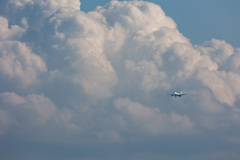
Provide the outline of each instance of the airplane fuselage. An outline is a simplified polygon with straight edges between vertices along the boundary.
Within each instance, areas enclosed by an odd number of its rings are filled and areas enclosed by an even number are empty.
[[[169,95],[176,97],[180,97],[185,95],[187,94],[183,94],[182,91],[180,93],[176,92],[175,92]]]

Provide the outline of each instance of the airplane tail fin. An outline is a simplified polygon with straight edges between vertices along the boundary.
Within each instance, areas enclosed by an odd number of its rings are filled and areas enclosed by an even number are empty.
[[[181,90],[180,94],[182,95],[183,93]]]

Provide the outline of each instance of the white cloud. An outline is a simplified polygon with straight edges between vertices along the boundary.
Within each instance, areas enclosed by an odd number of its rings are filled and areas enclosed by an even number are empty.
[[[1,100],[5,103],[12,106],[20,105],[26,103],[26,102],[25,98],[24,98],[13,92],[4,92],[6,93],[1,93]]]
[[[53,12],[55,12],[60,8],[65,8],[69,10],[71,9],[74,10],[80,10],[80,6],[81,2],[78,0],[59,0],[51,1],[53,0],[48,0],[46,1],[47,5],[45,6],[48,6],[56,11]]]
[[[70,11],[71,9],[74,10],[80,10],[80,6],[81,2],[78,0],[54,0],[56,1],[48,0],[9,0],[9,4],[17,5],[15,6],[18,7],[23,7],[27,5],[39,5],[43,7],[47,7],[46,10],[46,11],[48,10],[53,13],[58,11],[60,9],[66,10]]]
[[[229,65],[231,66],[232,71],[234,71],[234,72],[239,74],[240,72],[239,68],[240,70],[240,48],[237,48],[233,56],[232,57]]]
[[[197,76],[203,83],[205,85],[210,88],[213,92],[217,100],[223,103],[226,103],[231,106],[234,106],[234,102],[236,101],[236,97],[240,94],[240,89],[236,84],[240,82],[240,75],[235,73],[222,71],[212,72],[211,72],[207,70],[203,70],[199,72]]]
[[[79,132],[80,127],[71,122],[74,114],[65,108],[60,109],[55,106],[50,99],[41,94],[32,94],[25,96],[21,96],[14,92],[5,92],[0,94],[0,100],[1,104],[0,113],[1,116],[0,121],[0,135],[4,135],[6,131],[12,132],[17,130],[22,137],[27,138],[26,135],[32,134],[36,134],[35,132],[39,132],[31,138],[38,140],[37,134],[38,136],[39,134],[39,138],[45,141],[46,140],[52,141],[61,139],[62,133],[61,136],[56,136],[54,130],[61,132],[65,129],[71,131],[75,131]]]
[[[0,35],[1,35],[0,39],[1,41],[5,40],[9,40],[19,38],[25,31],[25,29],[20,27],[21,26],[13,25],[9,26],[8,21],[6,18],[0,16]]]
[[[163,12],[161,8],[154,4],[142,1],[119,2],[113,1],[103,7],[99,7],[94,11],[86,13],[80,11],[80,1],[76,0],[64,1],[56,0],[38,1],[22,0],[14,0],[10,1],[14,6],[9,5],[9,11],[17,10],[7,17],[9,18],[0,18],[0,76],[4,83],[0,84],[0,119],[1,129],[0,134],[4,136],[12,127],[14,131],[21,129],[21,125],[27,128],[39,127],[39,134],[44,133],[50,139],[57,130],[60,134],[55,140],[61,142],[67,141],[64,137],[68,137],[71,142],[91,139],[93,142],[97,139],[119,142],[131,138],[136,134],[140,137],[172,133],[176,135],[190,133],[196,130],[215,129],[218,122],[218,116],[225,117],[235,114],[235,119],[220,119],[227,126],[233,125],[239,118],[238,106],[240,89],[237,85],[240,81],[239,68],[239,49],[235,49],[229,44],[224,41],[214,39],[201,45],[192,45],[189,40],[180,33],[175,22]],[[172,90],[185,90],[188,95],[178,99],[172,99],[168,95]],[[32,133],[29,128],[24,131]],[[36,136],[37,141],[42,139]],[[219,131],[223,125],[219,125]]]
[[[22,18],[21,24],[25,27],[23,28],[17,25],[9,25],[7,19],[0,17],[0,34],[2,35],[0,39],[0,76],[3,80],[8,81],[7,84],[11,83],[13,86],[17,83],[18,88],[24,88],[37,82],[38,74],[42,73],[47,71],[45,62],[41,58],[41,57],[31,52],[31,48],[26,45],[25,43],[20,41],[21,37],[26,33],[28,24],[26,18]]]
[[[177,132],[190,132],[194,125],[187,116],[183,115],[179,115],[175,113],[165,114],[160,112],[159,108],[153,108],[147,107],[139,103],[135,102],[133,102],[127,98],[125,99],[119,99],[115,100],[115,105],[116,107],[120,112],[122,116],[123,117],[119,116],[119,119],[121,119],[121,127],[127,131],[128,132],[135,132],[133,133],[143,132],[146,134],[154,135],[159,134],[163,134]]]
[[[47,98],[42,95],[38,95],[34,94],[23,97],[13,92],[5,92],[0,94],[0,97],[3,104],[3,109],[7,111],[13,120],[15,122],[17,126],[28,125],[32,126],[37,125],[43,125],[47,123],[47,122],[56,111],[56,108],[52,102]]]
[[[24,5],[29,4],[34,4],[34,1],[32,0],[10,0],[9,3],[12,4],[16,5],[18,7],[24,7]]]
[[[39,56],[34,54],[25,44],[18,41],[0,41],[0,76],[8,81],[12,82],[12,85],[16,84],[20,88],[24,88],[37,82],[38,80],[38,75],[41,73],[46,72],[46,65],[44,61]]]
[[[213,61],[220,65],[224,64],[231,56],[233,53],[234,55],[234,50],[232,46],[224,41],[216,40],[217,39],[213,39],[210,41],[206,42],[201,46],[196,46],[196,47],[203,55],[207,55],[211,57]]]
[[[80,13],[75,16],[76,23],[75,21],[76,28],[76,32],[81,32],[81,34],[71,35],[73,34],[65,34],[66,39],[67,37],[67,42],[72,51],[72,55],[69,55],[71,62],[70,69],[74,71],[71,78],[72,78],[73,82],[80,84],[83,87],[87,94],[97,98],[107,97],[111,96],[110,88],[116,84],[118,79],[112,66],[110,61],[109,61],[104,53],[103,48],[104,43],[105,39],[105,33],[104,35],[105,29],[103,24],[96,22],[95,17],[90,17],[87,15]]]
[[[151,61],[143,61],[137,63],[139,64],[136,64],[133,62],[129,60],[127,60],[125,66],[126,64],[126,70],[130,72],[128,76],[129,79],[133,78],[132,82],[133,84],[140,80],[140,85],[142,89],[148,92],[154,89],[159,88],[169,88],[169,84],[166,81],[166,74],[163,72],[159,71],[156,65]],[[135,73],[137,74],[134,74]]]
[[[223,113],[225,110],[223,106],[217,102],[211,94],[211,92],[207,90],[201,90],[199,95],[198,93],[195,94],[202,97],[200,98],[205,100],[198,103],[199,107],[200,108],[207,113]]]
[[[66,108],[64,108],[60,110],[59,109],[54,118],[54,121],[55,119],[57,125],[62,126],[63,126],[64,129],[66,129],[66,128],[70,130],[77,131],[81,131],[81,127],[73,123],[71,123],[71,121],[74,117],[75,116],[73,112],[72,112],[68,109]]]
[[[127,29],[128,30],[136,30],[135,34],[146,35],[152,33],[159,30],[161,28],[168,28],[175,29],[176,25],[174,21],[169,17],[165,16],[165,14],[162,9],[158,6],[151,3],[135,2],[122,2],[120,3],[116,1],[112,1],[104,7],[100,7],[97,11],[105,17],[108,22],[112,25],[117,22],[123,25],[123,27]]]

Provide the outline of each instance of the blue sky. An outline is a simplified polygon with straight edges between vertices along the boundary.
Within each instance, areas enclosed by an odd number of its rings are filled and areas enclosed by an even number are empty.
[[[240,75],[239,6],[239,1],[206,0],[192,1],[188,0],[134,1],[99,1],[59,0],[2,0],[0,6],[0,159],[8,160],[24,160],[28,159],[41,160],[143,160],[147,159],[192,160],[239,160],[240,154]],[[176,98],[169,96],[175,91],[182,92],[188,94],[180,98]]]

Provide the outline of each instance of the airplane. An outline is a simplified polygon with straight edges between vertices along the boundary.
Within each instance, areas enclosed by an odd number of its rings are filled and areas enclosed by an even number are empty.
[[[175,91],[176,92],[171,93],[173,94],[168,94],[175,97],[180,97],[188,94],[183,94],[182,90],[180,93],[179,93]]]

